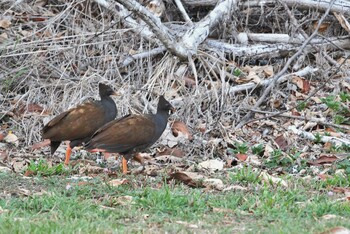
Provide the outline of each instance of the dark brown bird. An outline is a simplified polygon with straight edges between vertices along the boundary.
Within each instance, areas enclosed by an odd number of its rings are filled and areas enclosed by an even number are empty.
[[[99,86],[99,93],[101,100],[96,100],[92,102],[87,102],[60,114],[46,124],[43,129],[43,139],[50,139],[51,143],[51,154],[54,154],[62,141],[69,140],[70,142],[66,152],[65,164],[67,165],[70,159],[71,149],[82,144],[82,143],[90,140],[90,138],[98,128],[111,121],[117,116],[117,109],[115,103],[109,95],[119,95],[107,85],[100,83]]]
[[[86,146],[86,149],[91,150],[102,151],[110,153],[119,153],[123,155],[123,173],[127,173],[127,161],[137,153],[151,146],[159,139],[166,127],[169,115],[170,115],[169,111],[174,111],[174,109],[170,103],[162,96],[160,96],[157,108],[157,113],[155,114],[135,115],[131,114],[110,122],[105,125],[98,130],[96,132]]]

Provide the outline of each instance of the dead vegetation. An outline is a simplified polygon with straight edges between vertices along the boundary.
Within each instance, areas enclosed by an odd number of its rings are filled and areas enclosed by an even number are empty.
[[[60,0],[30,1],[5,0],[0,3],[0,67],[1,71],[0,120],[1,132],[4,137],[11,131],[18,139],[16,145],[14,140],[2,140],[0,144],[1,164],[14,169],[14,163],[23,158],[41,157],[43,152],[48,155],[48,147],[32,151],[32,145],[41,141],[41,127],[53,116],[88,99],[97,97],[97,84],[101,82],[109,84],[124,95],[115,98],[119,116],[132,112],[154,112],[158,94],[164,94],[178,110],[170,119],[186,124],[190,132],[180,130],[184,136],[175,136],[169,128],[156,146],[165,146],[181,152],[188,165],[214,158],[223,160],[228,168],[245,162],[266,169],[266,162],[275,162],[275,167],[285,171],[284,159],[289,159],[288,168],[297,165],[296,174],[306,168],[301,165],[301,161],[311,161],[323,155],[340,161],[348,158],[349,146],[350,62],[349,58],[350,38],[349,13],[350,3],[341,1],[333,1],[322,6],[302,4],[293,4],[289,1],[272,1],[262,6],[252,1],[237,2],[232,0],[221,1],[218,5],[211,3],[199,6],[195,1],[164,1],[164,6],[151,5],[156,1],[143,3],[147,8],[139,8],[131,1],[64,1]],[[260,155],[252,148],[259,144],[263,147]],[[243,161],[237,153],[249,155]],[[153,147],[152,154],[161,157]],[[330,103],[340,107],[333,109]],[[245,144],[248,149],[240,151]],[[324,135],[333,138],[327,141]]]

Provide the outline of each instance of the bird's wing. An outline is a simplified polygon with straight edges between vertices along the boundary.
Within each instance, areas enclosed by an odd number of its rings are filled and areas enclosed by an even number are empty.
[[[147,147],[148,144],[153,143],[152,140],[155,133],[155,126],[152,120],[142,115],[129,115],[116,120],[112,121],[107,124],[101,128],[96,132],[87,146],[88,149],[103,149],[109,152],[126,152],[135,149],[139,149],[143,147]]]
[[[71,140],[83,138],[91,136],[103,123],[104,119],[104,112],[101,106],[95,103],[91,102],[87,102],[60,114],[54,118],[47,124],[43,128],[43,139],[64,140]]]

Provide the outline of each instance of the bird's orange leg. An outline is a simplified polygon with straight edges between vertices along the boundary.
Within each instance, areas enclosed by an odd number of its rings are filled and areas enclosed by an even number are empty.
[[[127,169],[127,161],[123,156],[122,158],[122,170],[123,174],[127,174],[128,170]]]
[[[66,156],[64,164],[67,165],[69,164],[71,153],[72,150],[69,144],[68,145],[66,151]]]

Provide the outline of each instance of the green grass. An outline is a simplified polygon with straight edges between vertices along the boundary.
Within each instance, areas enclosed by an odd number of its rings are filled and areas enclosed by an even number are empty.
[[[190,233],[194,232],[201,233],[311,233],[320,232],[331,227],[342,226],[349,228],[350,208],[348,201],[336,200],[343,195],[334,194],[330,197],[329,192],[335,186],[349,187],[350,178],[335,177],[326,181],[308,181],[291,177],[283,178],[289,182],[289,188],[269,185],[259,180],[258,173],[247,167],[241,169],[229,174],[225,183],[244,186],[249,190],[243,191],[207,191],[203,189],[193,189],[181,184],[171,182],[167,184],[164,178],[150,178],[142,176],[126,176],[130,183],[116,187],[112,187],[105,183],[106,178],[98,177],[81,184],[70,180],[65,176],[54,175],[49,177],[41,177],[25,178],[12,174],[0,174],[0,187],[4,188],[4,193],[0,194],[0,224],[2,233],[146,233]],[[121,204],[120,199],[124,196],[132,196],[134,200],[130,203]],[[321,217],[327,214],[332,214],[343,217],[329,220],[325,220]],[[31,191],[29,196],[21,195],[19,188]],[[67,183],[72,187],[67,189]]]

